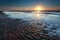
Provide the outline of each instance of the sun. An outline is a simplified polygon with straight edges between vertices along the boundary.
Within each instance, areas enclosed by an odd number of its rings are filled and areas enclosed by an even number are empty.
[[[35,12],[40,13],[41,10],[43,10],[43,7],[41,6],[37,6],[34,8]]]
[[[43,10],[42,6],[37,6],[36,5],[35,10]]]

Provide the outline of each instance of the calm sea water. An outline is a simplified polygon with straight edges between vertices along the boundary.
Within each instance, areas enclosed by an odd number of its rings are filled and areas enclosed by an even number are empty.
[[[18,12],[4,12],[10,16],[8,17],[15,18],[27,20],[34,20],[38,21],[39,20],[43,20],[47,22],[47,23],[56,24],[60,25],[60,14],[59,13],[51,12],[53,14],[44,14],[40,13],[42,14],[34,13],[35,12],[30,13]],[[45,11],[45,13],[46,13],[46,12]]]
[[[51,35],[58,35],[60,38],[60,13],[56,12],[47,12],[52,14],[46,14],[40,13],[30,12],[32,13],[20,12],[3,12],[5,13],[10,16],[7,16],[11,18],[16,18],[25,20],[29,21],[34,20],[35,22],[42,21],[43,23],[44,24],[48,26],[48,27],[44,29],[47,30],[50,36]],[[44,13],[46,13],[45,11]],[[52,30],[52,31],[51,32],[51,30]]]

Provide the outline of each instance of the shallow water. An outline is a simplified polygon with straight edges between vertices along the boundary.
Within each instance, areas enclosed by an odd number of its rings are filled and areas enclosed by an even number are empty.
[[[57,36],[60,36],[60,14],[59,13],[51,12],[52,14],[43,14],[43,13],[39,13],[40,14],[33,12],[32,13],[25,13],[25,12],[5,12],[6,14],[9,15],[8,17],[10,17],[10,18],[18,18],[18,19],[23,19],[23,20],[31,21],[31,20],[34,20],[34,22],[42,21],[44,25],[44,24],[47,25],[47,28],[44,29],[47,30],[49,35],[57,35]],[[56,27],[56,30],[55,30]],[[46,12],[45,13],[46,13]],[[49,12],[50,13],[50,12]],[[52,29],[53,28],[53,29]],[[51,31],[52,30],[52,31]]]
[[[49,23],[54,24],[60,24],[60,15],[56,13],[54,14],[42,14],[32,13],[34,12],[30,13],[18,12],[4,12],[10,16],[8,17],[15,18],[27,20],[37,20],[37,21],[42,19],[43,20]],[[52,13],[54,13],[53,11]]]

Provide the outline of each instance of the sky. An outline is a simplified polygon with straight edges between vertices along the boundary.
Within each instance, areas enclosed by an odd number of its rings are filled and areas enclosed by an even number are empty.
[[[60,0],[0,0],[0,10],[33,10],[35,6],[41,6],[46,10],[60,10]]]

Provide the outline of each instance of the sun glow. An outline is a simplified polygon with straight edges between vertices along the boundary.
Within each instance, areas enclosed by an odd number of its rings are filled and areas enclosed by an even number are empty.
[[[40,13],[41,11],[42,9],[43,11],[43,7],[41,6],[36,6],[34,10],[36,11],[34,12]]]
[[[34,10],[39,10],[37,11],[42,10],[43,10],[42,7],[38,6],[34,8],[36,9]]]

